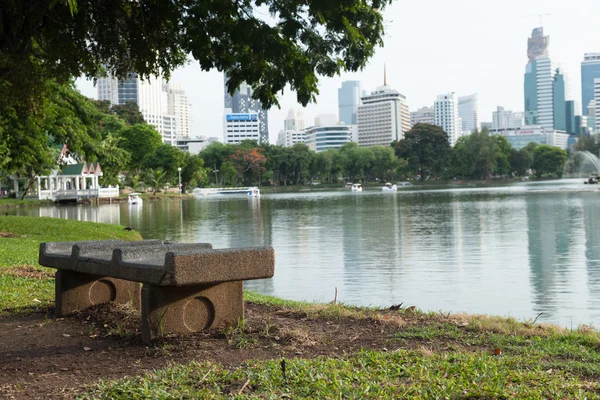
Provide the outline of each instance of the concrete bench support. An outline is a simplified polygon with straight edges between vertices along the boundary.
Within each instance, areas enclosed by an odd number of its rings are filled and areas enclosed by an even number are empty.
[[[112,301],[118,304],[124,304],[131,303],[136,309],[140,309],[140,285],[139,283],[108,277],[101,277],[94,275],[79,272],[63,270],[57,270],[55,277],[55,314],[60,317],[65,316],[71,313],[86,309],[92,306]]]
[[[182,334],[196,332],[211,328],[220,328],[235,325],[244,317],[243,282],[227,282],[211,285],[204,285],[179,287],[144,284],[142,288],[142,336],[144,342],[150,342],[153,338],[171,334]]]

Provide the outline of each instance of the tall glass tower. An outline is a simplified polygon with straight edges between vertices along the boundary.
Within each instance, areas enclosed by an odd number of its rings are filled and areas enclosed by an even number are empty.
[[[594,78],[600,78],[600,53],[586,53],[584,56],[584,60],[581,64],[581,76],[582,98],[582,115],[588,115],[588,107],[593,99],[594,100]]]
[[[344,81],[341,88],[338,89],[338,99],[339,121],[349,125],[357,125],[357,111],[359,104],[360,106],[361,92],[360,81]]]

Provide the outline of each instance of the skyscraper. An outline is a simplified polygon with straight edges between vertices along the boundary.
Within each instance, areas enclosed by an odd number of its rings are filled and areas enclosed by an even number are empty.
[[[259,119],[260,143],[269,143],[268,110],[264,109],[260,101],[252,98],[253,90],[248,84],[244,82],[240,86],[235,92],[233,96],[229,94],[227,87],[228,78],[224,74],[224,108],[226,109],[226,113],[258,113]]]
[[[596,78],[600,78],[600,53],[586,53],[584,56],[584,60],[581,64],[581,71],[582,105],[582,115],[587,115],[588,108],[591,101],[594,100],[594,81]]]
[[[533,28],[532,35],[528,40],[528,48],[527,53],[530,65],[539,56],[548,56],[549,36],[544,36],[543,27]]]
[[[410,130],[410,116],[408,106],[406,102],[406,97],[386,84],[385,78],[384,85],[379,87],[369,95],[361,97],[361,104],[357,109],[358,141],[359,146],[370,146],[379,145],[388,146],[395,140],[400,140],[404,138],[404,132]]]
[[[471,94],[473,95],[458,97],[458,110],[462,123],[462,134],[467,135],[473,132],[474,130],[479,129],[480,124],[479,115],[478,102],[478,98],[477,94]]]
[[[338,89],[338,97],[339,121],[346,124],[353,125],[357,125],[357,109],[360,104],[361,96],[361,87],[359,81],[344,81],[341,88]]]
[[[600,78],[594,78],[594,101],[590,103],[592,108],[594,112],[594,121],[593,121],[596,132],[600,132],[600,105],[600,90]]]
[[[169,113],[169,105],[168,86],[161,76],[152,76],[143,80],[135,73],[130,73],[125,78],[107,77],[99,77],[97,83],[98,99],[110,101],[112,105],[122,105],[132,101],[136,103],[145,121],[154,127],[161,134],[164,143],[174,144],[174,140],[178,133],[177,126],[180,124],[175,115]]]
[[[444,94],[437,96],[437,99],[434,104],[435,124],[443,129],[448,135],[451,146],[454,146],[459,137],[462,135],[462,125],[458,110],[458,99],[455,93],[453,91],[452,93]]]
[[[176,131],[178,137],[192,137],[192,129],[191,106],[185,93],[179,84],[169,83],[167,87],[168,91],[168,114],[174,115],[177,123],[177,127]]]

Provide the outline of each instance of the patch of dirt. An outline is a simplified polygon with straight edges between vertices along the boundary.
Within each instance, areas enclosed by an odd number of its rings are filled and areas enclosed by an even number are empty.
[[[45,271],[38,270],[31,266],[21,266],[19,267],[9,268],[3,271],[3,274],[21,277],[37,279],[41,279],[54,278],[55,274],[49,270]]]
[[[142,343],[139,328],[140,320],[134,310],[107,304],[93,308],[69,318],[55,318],[52,310],[26,316],[14,316],[0,320],[0,398],[15,399],[70,399],[85,386],[103,379],[114,379],[140,374],[175,363],[211,360],[233,368],[248,359],[270,359],[300,357],[341,356],[354,353],[362,349],[390,351],[401,348],[448,350],[457,344],[449,341],[398,340],[393,337],[395,333],[411,325],[433,323],[412,312],[389,310],[378,313],[372,318],[358,319],[347,318],[331,319],[314,319],[301,312],[291,312],[274,307],[247,303],[244,329],[215,330],[189,335],[163,338],[148,345]]]
[[[7,232],[0,232],[0,237],[5,238],[15,238],[19,236],[13,233]]]

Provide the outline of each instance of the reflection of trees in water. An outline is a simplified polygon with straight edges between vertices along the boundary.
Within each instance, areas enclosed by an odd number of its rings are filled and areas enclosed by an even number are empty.
[[[565,195],[548,195],[544,198],[538,195],[532,194],[526,197],[528,228],[528,239],[532,292],[535,312],[544,312],[550,315],[555,314],[560,305],[559,295],[563,287],[569,287],[569,261],[570,239],[573,234],[573,225],[578,223],[577,216],[571,219],[573,213],[577,213],[573,204],[569,203]]]
[[[600,310],[600,203],[598,203],[596,193],[590,194],[586,194],[581,195],[584,196],[583,217],[583,221],[585,229],[585,246],[586,266],[589,296],[589,307],[593,310]]]

